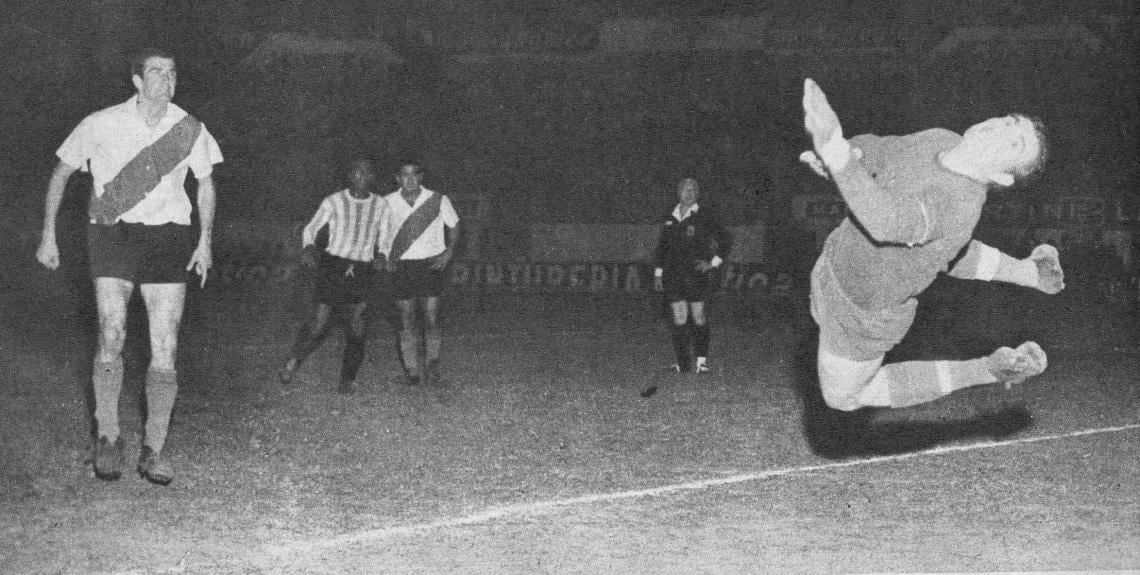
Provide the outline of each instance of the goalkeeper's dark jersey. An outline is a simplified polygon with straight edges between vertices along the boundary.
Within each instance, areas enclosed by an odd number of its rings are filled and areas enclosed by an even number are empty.
[[[678,220],[676,208],[664,218],[655,255],[655,265],[668,274],[677,273],[696,273],[696,265],[698,261],[710,261],[715,255],[726,261],[731,250],[733,238],[730,232],[723,226],[714,210],[702,207],[697,203],[685,218]]]

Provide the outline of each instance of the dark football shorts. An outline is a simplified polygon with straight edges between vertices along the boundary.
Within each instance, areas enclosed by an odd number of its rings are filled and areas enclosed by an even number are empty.
[[[197,231],[191,226],[171,223],[159,225],[149,225],[119,222],[111,225],[88,224],[88,257],[90,274],[95,278],[104,277],[126,279],[136,284],[157,283],[186,283],[196,276],[195,272],[186,270],[197,244]]]
[[[318,266],[314,299],[319,303],[330,305],[354,304],[365,302],[373,285],[374,268],[372,262],[363,262],[346,259],[322,252]]]
[[[667,302],[672,303],[683,301],[694,302],[700,302],[707,301],[715,285],[713,280],[715,269],[704,272],[697,271],[694,263],[694,268],[690,270],[665,269],[662,278],[664,295]]]
[[[445,270],[431,270],[434,258],[413,260],[399,260],[394,262],[391,274],[391,281],[392,295],[395,300],[406,300],[418,297],[438,297],[442,295],[446,282]]]

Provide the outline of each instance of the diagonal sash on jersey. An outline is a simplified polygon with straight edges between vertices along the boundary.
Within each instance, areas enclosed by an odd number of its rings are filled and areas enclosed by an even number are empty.
[[[202,123],[188,114],[152,144],[144,148],[121,169],[112,180],[105,184],[102,196],[92,196],[88,214],[97,224],[112,225],[119,217],[142,201],[160,182],[162,178],[170,172],[189,155],[202,129]]]
[[[397,261],[426,230],[439,214],[443,194],[435,193],[426,202],[412,212],[404,222],[393,240],[389,258],[390,261]]]

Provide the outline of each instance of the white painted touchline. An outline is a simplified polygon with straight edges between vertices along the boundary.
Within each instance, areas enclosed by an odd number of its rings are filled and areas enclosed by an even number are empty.
[[[635,490],[595,494],[502,506],[468,515],[409,525],[379,528],[310,541],[299,541],[266,547],[266,551],[275,556],[305,554],[358,543],[381,540],[396,536],[416,534],[439,529],[445,529],[485,523],[506,517],[536,514],[558,508],[664,495],[678,492],[700,490],[714,487],[762,480],[789,475],[890,462],[926,456],[986,449],[1064,439],[1089,435],[1119,432],[1140,429],[1140,423],[1120,426],[1097,428],[1057,434],[983,443],[944,446],[908,453],[757,472]]]

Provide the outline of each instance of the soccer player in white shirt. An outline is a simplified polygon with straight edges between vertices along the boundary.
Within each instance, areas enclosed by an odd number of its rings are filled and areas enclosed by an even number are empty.
[[[95,185],[89,206],[88,247],[91,274],[94,280],[100,329],[92,376],[95,405],[96,441],[93,460],[96,477],[107,481],[120,478],[123,459],[118,410],[124,371],[122,352],[125,339],[128,302],[138,284],[148,313],[151,357],[145,382],[147,411],[145,435],[137,468],[138,473],[155,484],[168,485],[173,479],[173,467],[162,455],[177,390],[175,358],[189,272],[197,273],[203,286],[212,263],[212,230],[215,207],[215,187],[211,176],[213,165],[223,161],[218,145],[202,123],[171,102],[175,92],[177,73],[174,57],[163,50],[147,49],[136,52],[131,63],[132,82],[138,92],[127,101],[86,116],[56,152],[59,160],[50,179],[45,202],[45,216],[37,260],[52,270],[61,265],[54,224],[68,180],[78,170],[90,172]],[[197,179],[198,234],[191,227],[191,205],[183,184],[189,170]]]
[[[389,225],[380,242],[379,251],[386,256],[392,275],[392,290],[401,318],[400,347],[406,372],[405,384],[414,385],[420,382],[439,383],[439,364],[441,335],[438,323],[439,299],[446,285],[445,269],[453,257],[458,237],[459,218],[447,196],[422,187],[423,168],[418,162],[404,162],[395,175],[401,189],[384,196],[389,206]],[[419,357],[420,337],[415,325],[417,307],[422,308],[424,321],[423,334],[426,361],[422,364]]]

